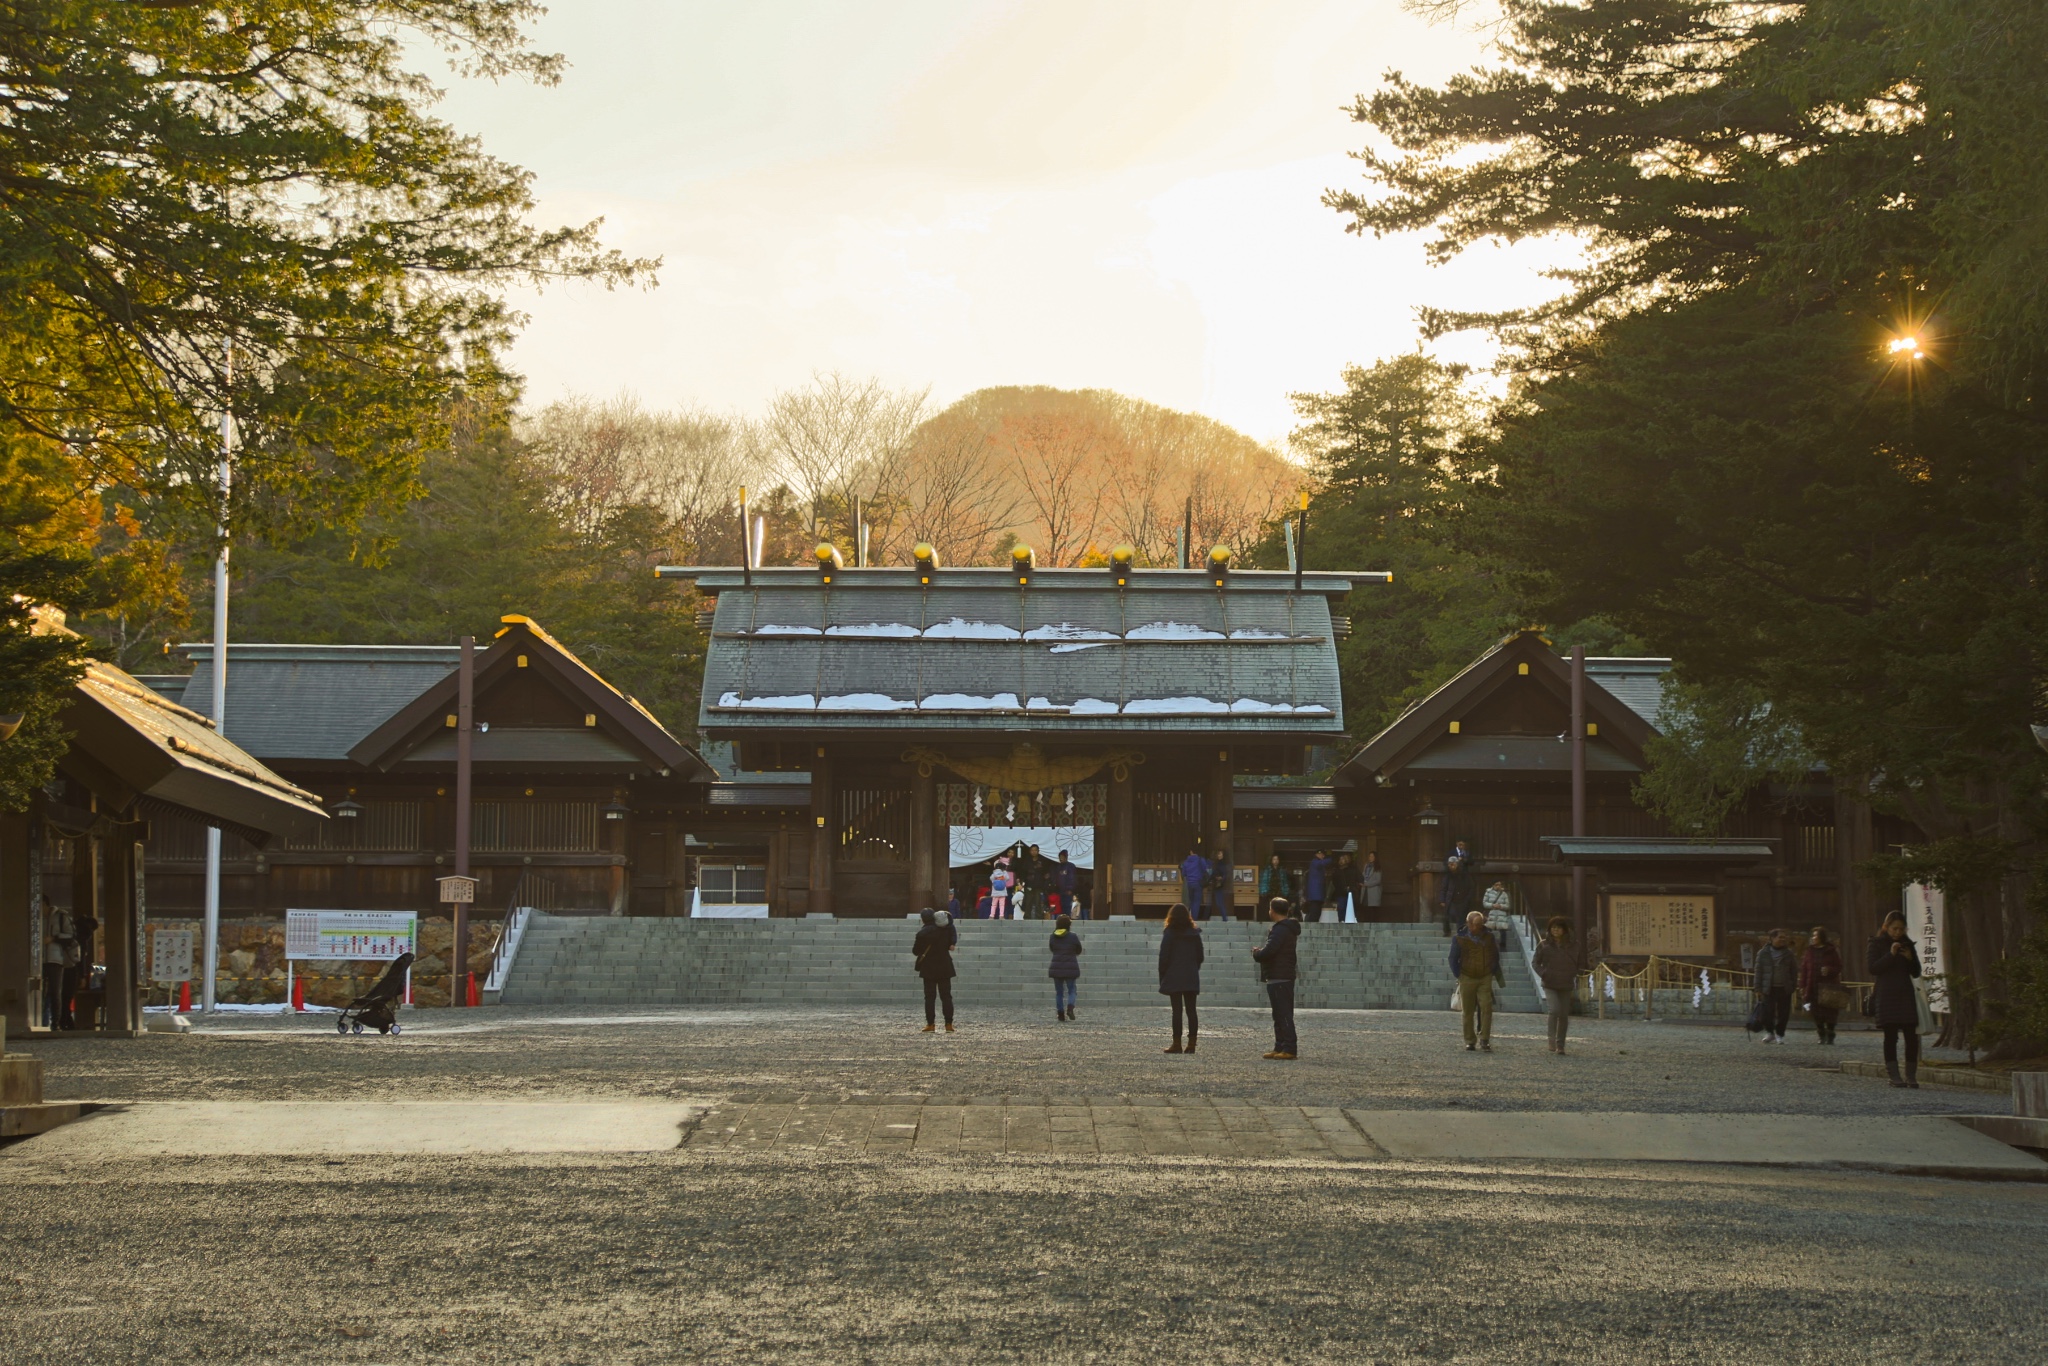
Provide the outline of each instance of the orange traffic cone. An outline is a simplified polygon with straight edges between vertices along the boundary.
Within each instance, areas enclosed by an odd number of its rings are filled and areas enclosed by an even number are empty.
[[[191,999],[190,984],[189,980],[180,983],[180,987],[178,1013],[189,1013],[191,1009]]]
[[[294,977],[291,1007],[296,1012],[303,1012],[305,1008],[303,979]]]
[[[474,972],[468,972],[466,976],[466,1005],[470,1007],[476,1007],[480,1005],[480,997]]]

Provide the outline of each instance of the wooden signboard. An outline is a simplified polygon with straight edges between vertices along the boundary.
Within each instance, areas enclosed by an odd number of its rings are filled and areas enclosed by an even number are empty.
[[[1133,903],[1140,906],[1170,906],[1184,899],[1184,886],[1178,864],[1136,864],[1133,868]],[[1253,905],[1257,899],[1257,868],[1248,866],[1233,867],[1232,905],[1241,907]]]
[[[1715,952],[1715,896],[1710,893],[1639,893],[1614,891],[1608,895],[1607,951],[1625,957],[1656,955],[1711,958]]]
[[[456,875],[451,875],[438,878],[439,900],[443,903],[474,904],[478,878]]]

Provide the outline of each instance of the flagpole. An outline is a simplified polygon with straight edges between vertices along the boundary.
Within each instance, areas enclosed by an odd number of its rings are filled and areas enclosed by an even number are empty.
[[[230,402],[224,394],[220,428],[220,505],[218,529],[219,549],[214,569],[213,639],[210,713],[216,733],[225,737],[225,707],[227,667],[229,528],[233,428]],[[207,833],[207,854],[204,901],[202,1014],[211,1015],[216,1011],[216,981],[218,968],[221,897],[222,831],[218,826],[209,826]],[[228,345],[224,361],[224,380],[232,388],[232,348]]]

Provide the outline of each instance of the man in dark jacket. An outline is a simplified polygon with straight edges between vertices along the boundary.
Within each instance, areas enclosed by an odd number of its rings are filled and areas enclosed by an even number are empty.
[[[1058,861],[1052,875],[1054,887],[1059,899],[1059,912],[1079,918],[1086,918],[1086,912],[1078,907],[1078,870],[1069,860],[1069,852],[1063,848],[1058,855]]]
[[[1779,928],[1771,931],[1767,943],[1757,954],[1754,965],[1753,986],[1763,1031],[1761,1043],[1783,1045],[1791,1010],[1791,1005],[1798,978],[1798,963],[1785,930]]]
[[[1234,867],[1227,848],[1219,846],[1210,864],[1207,879],[1210,904],[1216,916],[1226,922],[1231,919],[1230,904],[1234,889]]]
[[[1451,972],[1457,980],[1465,1041],[1468,1051],[1478,1048],[1490,1052],[1490,1034],[1496,987],[1504,989],[1505,979],[1498,945],[1486,927],[1483,913],[1468,912],[1465,930],[1452,940],[1449,958]]]
[[[1454,854],[1446,859],[1446,869],[1439,899],[1444,915],[1444,932],[1447,936],[1455,935],[1473,909],[1474,883],[1472,870],[1463,859]]]
[[[946,1032],[955,1032],[952,980],[956,972],[951,952],[957,943],[957,931],[948,912],[927,910],[923,914],[924,923],[913,943],[914,967],[923,981],[925,1010],[927,1022],[923,1032],[935,1032],[935,999],[942,1001]]]
[[[1289,902],[1275,897],[1268,904],[1269,917],[1272,923],[1265,943],[1252,951],[1268,993],[1272,1011],[1275,1036],[1275,1049],[1263,1055],[1266,1059],[1291,1060],[1296,1059],[1298,1042],[1293,1018],[1297,969],[1297,943],[1301,930],[1301,921],[1292,918]]]

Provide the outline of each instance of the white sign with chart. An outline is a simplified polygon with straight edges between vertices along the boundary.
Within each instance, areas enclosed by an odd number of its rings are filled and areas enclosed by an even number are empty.
[[[286,914],[286,959],[291,960],[339,961],[390,960],[417,950],[417,913],[401,912],[287,909]]]
[[[192,930],[152,927],[150,934],[150,981],[162,984],[175,984],[192,980],[194,963],[194,936]]]

